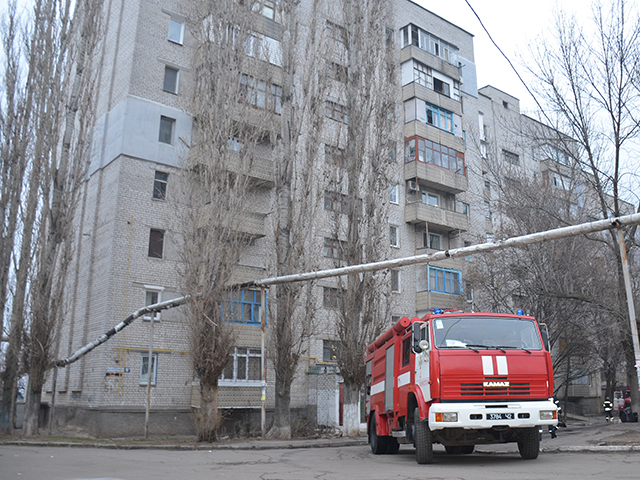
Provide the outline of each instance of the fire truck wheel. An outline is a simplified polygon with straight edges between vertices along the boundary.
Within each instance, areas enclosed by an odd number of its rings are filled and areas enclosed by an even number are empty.
[[[388,437],[382,437],[378,436],[376,422],[374,413],[373,415],[372,413],[369,431],[369,441],[371,448],[372,454],[378,455],[387,453],[388,445]]]
[[[432,463],[433,457],[433,449],[431,432],[426,421],[421,421],[420,416],[419,409],[416,407],[414,411],[415,441],[415,450],[416,460],[418,464],[428,464]]]
[[[537,427],[533,427],[529,428],[520,429],[520,436],[517,443],[520,454],[523,459],[535,459],[538,457],[540,444],[540,435]]]
[[[445,446],[445,450],[447,454],[455,455],[456,454],[461,454],[462,452],[462,447],[458,446]]]
[[[475,446],[473,445],[466,445],[461,447],[461,453],[464,454],[472,454],[474,451]]]
[[[388,443],[387,445],[387,449],[386,453],[389,454],[397,454],[399,450],[400,446],[396,438],[391,437],[387,439]]]

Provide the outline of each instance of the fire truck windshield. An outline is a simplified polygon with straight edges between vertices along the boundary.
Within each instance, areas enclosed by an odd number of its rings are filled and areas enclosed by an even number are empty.
[[[504,317],[466,317],[444,316],[433,319],[433,326],[435,345],[437,349],[450,348],[464,348],[477,351],[477,349],[496,349],[504,351],[508,349],[520,349],[525,351],[542,349],[540,337],[534,321],[520,318]]]

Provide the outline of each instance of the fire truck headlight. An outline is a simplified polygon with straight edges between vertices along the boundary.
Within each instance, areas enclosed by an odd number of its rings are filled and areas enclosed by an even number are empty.
[[[553,411],[549,410],[550,411],[540,411],[540,419],[543,420],[552,420],[557,418],[557,413],[554,409]]]
[[[435,418],[436,422],[457,422],[458,420],[458,414],[455,412],[443,412],[441,413],[439,412],[435,414]]]

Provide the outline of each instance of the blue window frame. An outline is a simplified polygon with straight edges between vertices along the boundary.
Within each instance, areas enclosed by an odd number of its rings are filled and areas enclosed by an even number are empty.
[[[252,290],[240,290],[232,294],[231,299],[225,303],[231,307],[229,321],[233,323],[259,324],[261,323],[259,314],[261,301],[261,296],[260,291]],[[265,293],[265,303],[267,298]]]
[[[428,290],[448,294],[460,295],[462,291],[461,284],[461,273],[460,271],[428,266],[429,282]]]
[[[430,104],[426,102],[426,119],[427,123],[454,134],[453,113]]]

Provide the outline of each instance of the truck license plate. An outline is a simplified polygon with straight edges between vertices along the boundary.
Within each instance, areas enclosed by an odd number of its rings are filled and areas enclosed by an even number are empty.
[[[514,418],[514,414],[512,413],[488,413],[486,417],[488,421],[489,420],[513,420]]]

